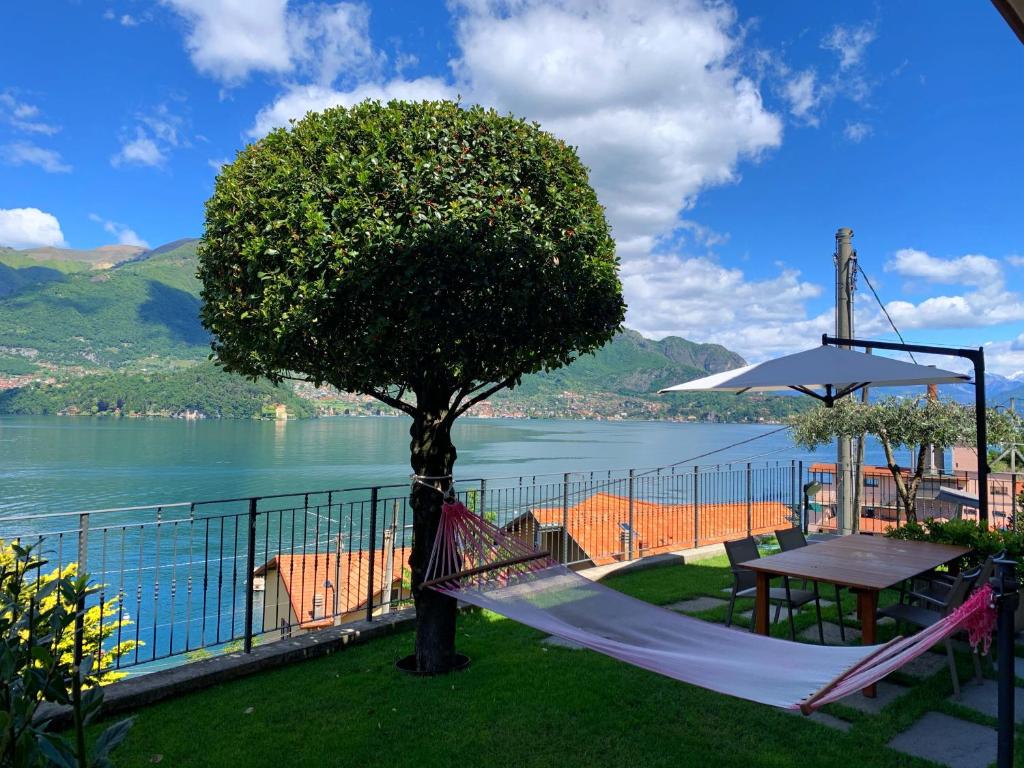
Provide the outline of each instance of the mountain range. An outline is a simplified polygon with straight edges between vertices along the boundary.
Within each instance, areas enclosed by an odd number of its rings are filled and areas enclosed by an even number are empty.
[[[150,250],[129,246],[106,246],[88,251],[48,248],[17,250],[0,248],[0,387],[24,386],[34,378],[58,379],[88,375],[115,375],[111,382],[130,374],[175,373],[209,357],[209,335],[198,320],[200,283],[195,276],[197,239],[181,239]],[[803,398],[755,397],[736,398],[730,395],[695,395],[684,398],[663,398],[654,394],[660,387],[746,364],[741,356],[719,345],[697,343],[674,336],[655,341],[627,329],[594,355],[586,355],[565,368],[525,377],[520,388],[497,395],[480,413],[502,415],[569,415],[599,417],[670,417],[695,419],[772,420],[805,405]],[[993,378],[993,394],[1004,400],[1018,383]],[[320,392],[315,397],[329,402],[331,395]]]

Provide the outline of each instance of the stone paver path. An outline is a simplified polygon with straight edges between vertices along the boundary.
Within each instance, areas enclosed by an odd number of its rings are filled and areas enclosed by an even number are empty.
[[[948,670],[948,662],[944,653],[940,655],[936,653],[926,653],[900,668],[900,672],[917,679],[927,679],[941,670]]]
[[[954,768],[987,768],[996,758],[996,730],[936,712],[928,712],[908,729],[895,737],[887,746],[901,752],[933,761]]]
[[[541,641],[544,645],[564,648],[574,650],[580,650],[585,648],[576,642],[552,635],[545,638]]]
[[[837,703],[868,714],[878,714],[883,708],[912,689],[883,680],[876,685],[877,695],[873,698],[869,698],[858,692],[841,699]]]
[[[976,678],[971,680],[961,680],[961,695],[959,699],[951,697],[947,701],[964,706],[991,717],[997,717],[998,713],[997,700],[997,681],[984,679],[980,684]],[[1024,722],[1024,689],[1017,687],[1015,691],[1015,703],[1014,707],[1015,719],[1017,723]]]
[[[713,597],[703,596],[663,606],[672,610],[687,613],[696,613],[716,608],[727,605],[728,601]]]
[[[843,645],[838,624],[827,622],[823,622],[823,628],[826,645]],[[799,638],[815,643],[819,643],[819,638],[817,625],[815,624],[798,633]],[[845,644],[849,645],[860,642],[861,635],[860,631],[849,626],[845,626]]]

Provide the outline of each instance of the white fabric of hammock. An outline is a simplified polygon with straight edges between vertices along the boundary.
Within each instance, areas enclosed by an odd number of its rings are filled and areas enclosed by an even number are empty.
[[[842,647],[795,643],[695,619],[637,599],[591,581],[561,565],[551,565],[540,570],[517,574],[502,582],[479,582],[460,586],[455,580],[432,587],[460,600],[639,667],[721,693],[782,708],[812,710],[870,685],[929,649],[932,645],[959,629],[977,606],[962,610],[914,636],[878,646]]]

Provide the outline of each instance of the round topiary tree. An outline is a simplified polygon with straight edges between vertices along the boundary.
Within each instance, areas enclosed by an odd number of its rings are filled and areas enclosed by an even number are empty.
[[[455,600],[419,587],[437,529],[441,504],[457,456],[450,432],[456,418],[498,390],[516,386],[524,374],[557,368],[605,344],[620,328],[625,314],[613,243],[604,214],[575,150],[533,124],[478,107],[464,108],[454,102],[393,103],[368,102],[313,114],[246,147],[220,174],[206,209],[205,231],[199,252],[203,323],[212,331],[214,355],[226,369],[275,381],[297,378],[371,396],[411,416],[411,463],[414,474],[435,479],[411,490],[415,538],[410,563],[417,616],[416,655],[419,671],[446,672],[454,662]]]

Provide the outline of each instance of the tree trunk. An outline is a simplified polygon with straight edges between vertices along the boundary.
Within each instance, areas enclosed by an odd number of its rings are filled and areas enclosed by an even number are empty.
[[[410,561],[412,585],[417,619],[415,643],[416,669],[421,673],[440,674],[450,671],[455,662],[455,634],[457,601],[430,589],[420,590],[438,528],[444,495],[452,483],[450,478],[456,457],[456,451],[451,439],[451,424],[448,418],[448,398],[437,398],[433,403],[444,402],[433,406],[431,400],[417,392],[418,411],[411,429],[411,463],[414,474],[434,479],[424,481],[430,485],[415,483],[410,494],[413,513],[413,545]]]

